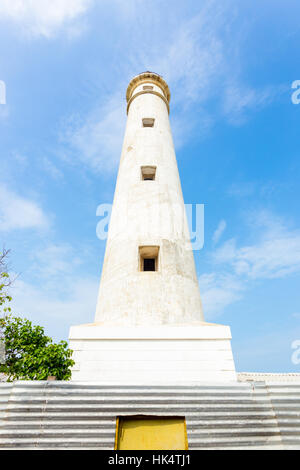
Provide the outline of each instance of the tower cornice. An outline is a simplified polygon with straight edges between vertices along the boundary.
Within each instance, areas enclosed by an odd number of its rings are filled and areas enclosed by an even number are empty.
[[[132,101],[137,97],[143,94],[147,94],[148,93],[153,94],[157,96],[162,99],[165,103],[167,107],[169,114],[170,109],[168,100],[162,95],[156,91],[150,90],[144,90],[139,92],[138,92],[131,96],[131,97],[128,102],[127,107],[127,113],[128,115],[129,108]],[[149,81],[146,82],[149,83]]]
[[[168,85],[164,79],[159,75],[153,72],[146,71],[134,77],[130,82],[127,89],[126,96],[127,104],[131,100],[133,92],[135,88],[143,83],[147,83],[151,82],[160,87],[163,93],[166,100],[167,104],[169,104],[171,95],[170,96],[170,91]]]

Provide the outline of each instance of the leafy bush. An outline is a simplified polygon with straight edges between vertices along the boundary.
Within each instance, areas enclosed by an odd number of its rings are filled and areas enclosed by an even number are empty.
[[[11,311],[10,307],[4,306],[5,307],[2,306],[6,304],[12,300],[10,295],[8,295],[7,289],[9,288],[12,282],[8,273],[7,259],[9,255],[9,250],[7,250],[3,249],[3,250],[0,254],[0,309],[4,308],[3,309],[4,312]]]
[[[45,335],[43,327],[32,325],[32,322],[26,319],[15,317],[9,314],[0,319],[0,326],[5,347],[5,363],[0,366],[0,372],[6,374],[9,381],[16,380],[45,380],[50,376],[56,376],[56,380],[69,380],[71,376],[71,368],[75,363],[71,358],[73,351],[69,349],[66,341],[62,341],[56,344],[52,342],[51,338]]]

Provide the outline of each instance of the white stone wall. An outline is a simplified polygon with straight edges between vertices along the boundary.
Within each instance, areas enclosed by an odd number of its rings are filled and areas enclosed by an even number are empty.
[[[95,321],[105,324],[115,324],[127,326],[142,325],[162,325],[203,321],[201,302],[193,255],[191,248],[180,182],[170,126],[167,104],[161,97],[151,93],[144,93],[135,97],[130,104],[115,194],[96,312]],[[159,245],[159,272],[139,272],[139,246]],[[141,166],[156,166],[156,181],[141,181]],[[140,85],[133,91],[133,95],[141,91],[145,85],[153,86],[155,91],[164,96],[162,89],[150,81]],[[154,128],[142,128],[142,118],[155,118]]]
[[[90,380],[113,384],[180,384],[184,385],[208,382],[232,382],[236,381],[235,367],[230,343],[231,335],[228,326],[204,324],[200,326],[185,327],[125,328],[108,328],[92,325],[72,327],[71,332],[72,341],[70,345],[74,351],[74,359],[76,364],[72,371],[72,380],[86,381]]]

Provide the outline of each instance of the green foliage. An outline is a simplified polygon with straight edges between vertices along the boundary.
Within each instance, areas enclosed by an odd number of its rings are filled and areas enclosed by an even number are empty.
[[[50,376],[56,376],[56,380],[69,380],[71,376],[70,368],[75,364],[71,358],[73,350],[68,349],[67,342],[63,341],[57,344],[53,343],[51,338],[45,335],[43,326],[35,326],[27,319],[13,317],[10,313],[12,309],[6,305],[11,301],[11,296],[7,293],[12,283],[8,271],[7,261],[9,254],[9,250],[4,249],[2,253],[0,251],[0,313],[5,314],[0,319],[0,341],[4,343],[5,353],[4,364],[0,364],[0,372],[6,374],[9,381],[16,380],[45,380]]]
[[[51,338],[45,335],[43,326],[34,326],[30,320],[21,318],[14,317],[9,314],[0,319],[0,329],[1,329],[5,347],[5,363],[0,366],[0,371],[8,376],[8,381],[17,380],[46,380],[48,376],[56,376],[56,380],[69,380],[71,376],[70,368],[75,364],[71,358],[73,351],[69,349],[66,341],[62,341],[57,344],[53,343]]]
[[[11,281],[9,275],[7,271],[7,266],[6,261],[9,254],[9,251],[4,249],[3,252],[0,252],[0,313],[3,305],[12,300],[10,295],[8,295],[7,288],[11,285]],[[3,308],[3,312],[9,312],[11,311],[10,307],[5,307]]]
[[[2,272],[1,274],[0,272],[0,307],[6,303],[4,302],[9,302],[12,300],[11,296],[9,296],[5,290],[6,284],[5,285],[5,280],[9,278],[9,277],[8,273],[6,273]],[[4,307],[3,310],[4,312],[11,311],[11,308],[9,307]]]

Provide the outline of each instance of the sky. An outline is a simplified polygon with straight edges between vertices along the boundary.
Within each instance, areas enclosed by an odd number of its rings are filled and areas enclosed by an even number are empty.
[[[10,270],[18,275],[11,292],[13,312],[43,326],[55,340],[67,339],[70,325],[93,322],[105,245],[96,235],[98,204],[112,203],[126,120],[126,88],[131,78],[145,70],[157,71],[168,82],[171,92],[170,117],[185,203],[205,205],[205,239],[203,249],[194,253],[206,321],[231,325],[234,360],[238,371],[273,372],[300,372],[300,278],[300,261],[299,164],[300,94],[297,90],[300,78],[300,5],[298,0],[184,0],[126,0],[0,0],[0,245],[11,249]]]

